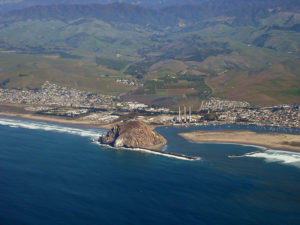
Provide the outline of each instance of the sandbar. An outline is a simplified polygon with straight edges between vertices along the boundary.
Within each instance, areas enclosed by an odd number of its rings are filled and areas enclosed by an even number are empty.
[[[208,143],[222,143],[243,144],[261,146],[265,147],[269,149],[283,150],[294,151],[300,151],[300,135],[296,134],[271,133],[258,133],[250,131],[217,131],[213,132],[201,131],[194,131],[196,132],[180,133],[179,135],[188,140],[193,142]]]

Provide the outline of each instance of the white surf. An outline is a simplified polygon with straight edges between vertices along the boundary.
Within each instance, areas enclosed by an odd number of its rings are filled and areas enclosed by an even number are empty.
[[[300,168],[300,153],[296,152],[285,151],[279,150],[268,150],[264,152],[260,152],[252,155],[246,155],[247,157],[262,158],[267,162],[274,162],[291,165],[295,166],[299,168]]]
[[[86,128],[88,129],[83,129],[75,127],[61,126],[63,125],[54,124],[43,122],[34,121],[4,118],[0,118],[0,125],[4,126],[8,126],[14,128],[22,128],[36,130],[41,130],[58,132],[63,133],[68,133],[85,137],[90,137],[91,139],[95,139],[99,138],[99,136],[104,134],[105,132],[104,130],[98,129],[92,129]]]

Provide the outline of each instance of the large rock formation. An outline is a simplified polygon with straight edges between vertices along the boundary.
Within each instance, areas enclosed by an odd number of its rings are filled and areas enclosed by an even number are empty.
[[[99,142],[103,144],[107,144],[116,147],[139,148],[149,149],[154,150],[161,150],[162,148],[167,142],[165,138],[151,129],[149,126],[142,122],[138,121],[127,121],[129,122],[120,123],[116,125],[109,131],[108,131],[106,135],[99,138]]]

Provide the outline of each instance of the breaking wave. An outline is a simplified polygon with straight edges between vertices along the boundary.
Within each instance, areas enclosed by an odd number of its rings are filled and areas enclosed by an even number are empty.
[[[94,141],[93,143],[100,146],[104,146],[104,147],[116,150],[120,150],[134,151],[146,153],[157,155],[160,155],[166,157],[180,159],[180,160],[193,161],[201,160],[201,157],[196,157],[192,158],[188,156],[182,155],[177,155],[170,153],[164,152],[164,150],[163,148],[163,152],[158,152],[146,149],[140,148],[131,148],[117,147],[113,147],[108,145],[102,144],[97,141]]]
[[[300,168],[300,153],[296,152],[283,151],[279,150],[266,150],[268,151],[258,153],[251,155],[245,155],[248,157],[262,158],[267,162],[275,162],[292,165],[297,167]]]
[[[221,142],[223,143],[214,143],[212,144],[226,145],[235,145],[239,146],[252,147],[262,150],[268,149],[267,148],[263,146],[250,144],[235,143],[231,142],[233,143],[225,143]],[[211,144],[213,143],[211,142],[200,142],[203,143],[207,143]]]
[[[55,132],[68,133],[85,137],[89,137],[94,140],[105,133],[105,131],[100,129],[92,129],[88,128],[86,129],[82,129],[75,127],[70,127],[54,124],[43,122],[31,121],[15,119],[1,118],[0,119],[0,125],[4,126],[8,126],[14,128],[23,128],[35,130],[53,131]]]

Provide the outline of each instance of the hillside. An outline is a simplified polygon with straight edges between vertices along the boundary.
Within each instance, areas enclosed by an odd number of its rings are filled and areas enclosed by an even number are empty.
[[[175,1],[164,1],[165,7],[151,8],[142,5],[122,4],[117,3],[105,5],[100,4],[35,6],[9,12],[0,18],[0,59],[0,83],[2,88],[37,88],[46,80],[68,86],[73,85],[91,91],[121,95],[126,99],[134,99],[147,103],[174,107],[183,101],[193,105],[199,104],[203,98],[212,96],[249,101],[254,104],[270,104],[300,102],[300,65],[299,61],[300,39],[299,29],[300,25],[300,11],[298,1],[267,1],[222,0],[204,1],[192,1],[191,5],[177,6]],[[136,84],[132,86],[116,82],[120,80],[132,80]]]

